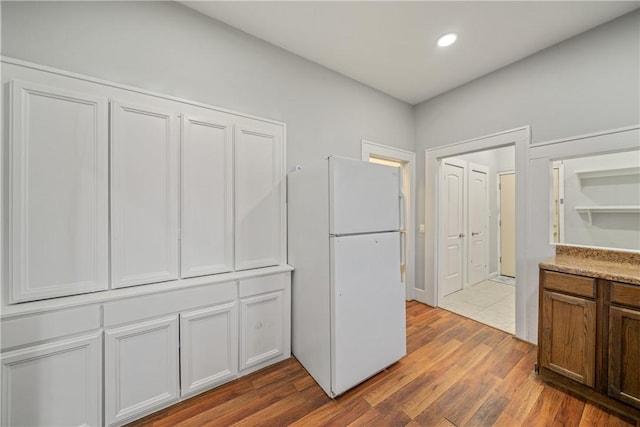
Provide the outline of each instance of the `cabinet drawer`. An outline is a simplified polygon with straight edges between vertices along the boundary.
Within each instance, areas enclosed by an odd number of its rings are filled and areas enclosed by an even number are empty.
[[[99,329],[101,327],[100,310],[99,304],[65,310],[42,313],[5,320],[1,324],[1,348],[5,349],[47,340],[54,339]]]
[[[611,294],[610,299],[612,303],[615,303],[629,306],[637,308],[640,308],[640,286],[626,284],[613,282],[611,284]]]
[[[545,288],[562,292],[586,297],[595,298],[596,293],[595,286],[595,279],[591,278],[549,271],[544,271],[544,284]]]

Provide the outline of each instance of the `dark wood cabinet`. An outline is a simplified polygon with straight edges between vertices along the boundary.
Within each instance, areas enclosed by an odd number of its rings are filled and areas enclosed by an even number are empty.
[[[541,378],[561,386],[640,422],[640,286],[583,276],[541,269],[540,276],[538,358],[538,371]]]
[[[596,305],[594,301],[589,299],[545,291],[543,295],[543,341],[540,365],[590,387],[595,387],[596,333]]]
[[[608,395],[614,398],[640,409],[640,287],[613,282],[611,286],[611,304],[609,308],[608,361]]]

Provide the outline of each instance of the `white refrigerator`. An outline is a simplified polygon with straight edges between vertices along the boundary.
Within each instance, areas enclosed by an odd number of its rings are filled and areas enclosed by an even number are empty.
[[[333,156],[319,164],[305,166],[288,176],[289,262],[295,269],[292,276],[292,349],[294,355],[330,397],[339,395],[397,361],[406,354],[405,289],[401,281],[401,237],[403,206],[400,169],[347,158]]]

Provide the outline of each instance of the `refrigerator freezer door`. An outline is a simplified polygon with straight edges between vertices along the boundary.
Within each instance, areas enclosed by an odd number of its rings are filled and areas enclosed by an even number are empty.
[[[338,157],[329,157],[330,205],[330,235],[340,235],[398,230],[400,226],[400,207],[401,177],[399,168],[357,160]]]
[[[398,232],[331,237],[332,289],[332,391],[335,396],[340,394],[397,361],[406,354],[405,288],[400,281],[400,238]]]

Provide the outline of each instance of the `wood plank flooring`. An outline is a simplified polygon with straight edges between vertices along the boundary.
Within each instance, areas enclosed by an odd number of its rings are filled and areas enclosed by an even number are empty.
[[[131,424],[131,426],[366,426],[602,426],[634,426],[633,421],[620,418],[614,414],[544,383],[536,377],[533,371],[536,357],[536,346],[514,339],[511,335],[441,309],[434,308],[410,301],[407,305],[407,339],[408,355],[397,363],[334,400],[330,400],[296,360],[292,358],[158,412]]]

